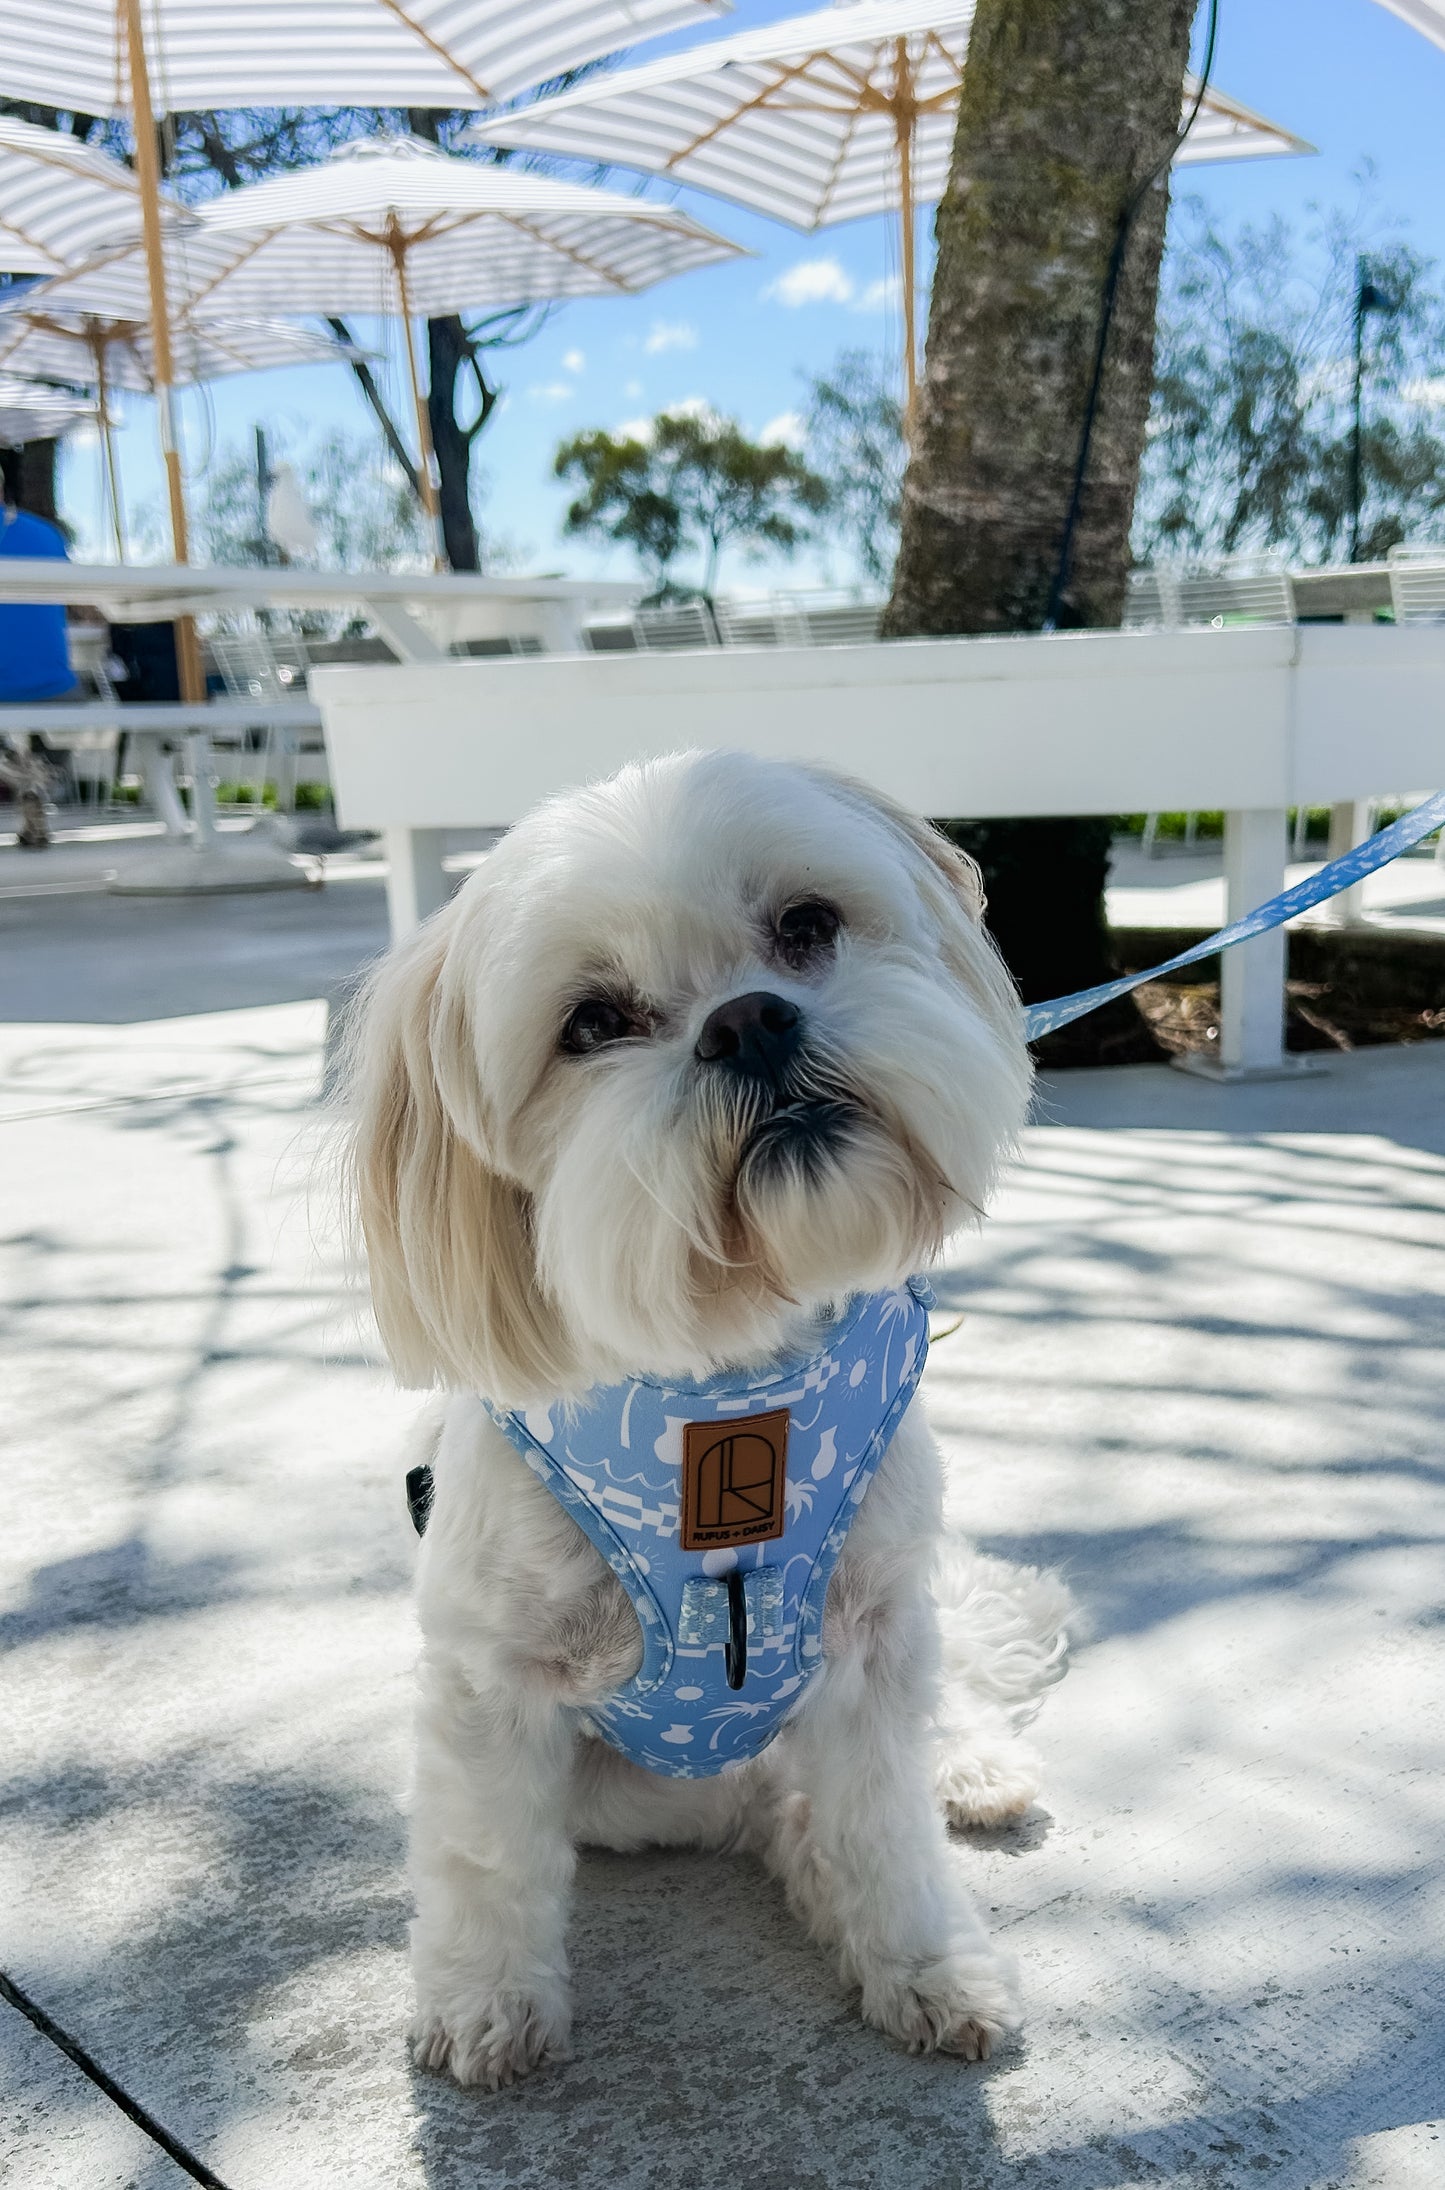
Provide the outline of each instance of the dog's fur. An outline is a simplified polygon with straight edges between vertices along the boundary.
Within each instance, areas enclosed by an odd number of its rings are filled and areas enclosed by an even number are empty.
[[[869,1490],[832,1580],[824,1619],[824,1666],[778,1740],[753,1763],[708,1780],[653,1777],[577,1727],[578,1713],[632,1676],[642,1651],[633,1607],[600,1556],[502,1438],[475,1396],[514,1406],[633,1375],[696,1377],[764,1364],[849,1293],[898,1284],[984,1208],[1024,1115],[1030,1076],[1016,996],[983,928],[977,872],[938,834],[855,782],[715,752],[656,761],[545,805],[508,834],[447,908],[382,962],[355,1016],[350,1069],[352,1180],[382,1338],[403,1381],[447,1390],[419,1436],[436,1488],[418,1579],[424,1651],[412,1839],[417,2059],[492,2088],[567,2052],[567,1912],[577,1844],[749,1850],[769,1866],[876,2026],[911,2048],[980,2057],[1017,2019],[1014,1977],[972,1910],[944,1821],[999,1824],[1030,1805],[1035,1764],[1014,1736],[1062,1665],[1067,1596],[1058,1582],[983,1559],[942,1536],[942,1459],[915,1401]],[[761,1086],[699,1060],[698,1030],[719,1002],[765,988],[803,1011],[804,1043],[777,1086]],[[614,1039],[578,1054],[573,1013],[600,998]]]

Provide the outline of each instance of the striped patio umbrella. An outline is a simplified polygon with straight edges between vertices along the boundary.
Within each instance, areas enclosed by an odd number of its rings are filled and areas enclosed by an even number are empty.
[[[0,367],[42,381],[95,390],[94,412],[100,429],[104,499],[119,561],[126,561],[126,528],[114,442],[111,397],[115,389],[154,395],[155,378],[141,254],[131,252],[125,281],[132,308],[125,317],[67,307],[53,284],[42,284],[9,302],[0,300]],[[347,353],[331,338],[290,322],[256,318],[197,323],[180,318],[172,324],[173,367],[178,385],[205,382],[234,373],[333,360]]]
[[[325,163],[222,195],[200,209],[198,234],[183,243],[188,265],[185,310],[190,319],[248,311],[328,314],[382,309],[402,319],[417,423],[424,497],[434,524],[439,517],[429,423],[412,334],[412,316],[606,294],[634,294],[672,276],[735,255],[739,248],[674,207],[496,165],[458,159],[411,138],[363,140],[341,147]]]
[[[120,161],[66,133],[36,126],[11,116],[0,116],[0,270],[15,275],[48,275],[68,269],[94,253],[101,242],[124,233],[140,239],[141,207],[137,176]]]
[[[0,374],[0,445],[11,447],[30,441],[56,439],[76,425],[96,416],[96,406],[83,396],[61,389],[38,385],[9,374]]]
[[[1445,0],[1378,0],[1381,4],[1439,47],[1445,50]]]
[[[166,264],[168,324],[174,331],[171,377],[180,377],[181,344],[214,342],[212,322],[259,315],[383,312],[402,318],[421,456],[419,474],[429,517],[439,519],[430,431],[412,334],[412,316],[593,295],[635,293],[676,274],[734,255],[739,248],[674,207],[497,165],[459,159],[412,138],[362,139],[338,148],[325,162],[214,198],[172,231]],[[116,249],[30,293],[23,302],[32,313],[84,315],[95,320],[142,318],[150,275],[142,252]]]
[[[6,97],[94,115],[128,117],[132,125],[150,283],[156,391],[175,555],[188,560],[186,509],[170,396],[174,381],[167,318],[156,116],[168,112],[250,106],[482,107],[632,42],[721,12],[726,0],[405,0],[189,0],[4,0],[3,84]],[[182,687],[188,699],[199,699],[203,688],[198,651],[187,628],[180,640]]]
[[[806,230],[890,210],[899,214],[906,392],[911,411],[916,377],[914,234],[916,208],[941,196],[949,170],[955,116],[974,12],[971,0],[850,0],[700,46],[626,71],[600,75],[568,91],[472,126],[478,139],[636,169],[696,186]],[[1179,157],[1183,163],[1310,151],[1302,141],[1211,88]],[[1191,105],[1198,85],[1186,79],[1185,106]]]
[[[5,0],[5,96],[100,116],[138,115],[141,95],[154,113],[272,105],[450,108],[486,106],[638,41],[728,13],[728,0],[405,0],[187,0]],[[132,29],[144,31],[138,66]]]

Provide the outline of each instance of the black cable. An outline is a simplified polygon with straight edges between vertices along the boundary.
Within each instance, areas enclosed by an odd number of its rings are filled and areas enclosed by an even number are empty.
[[[228,2190],[228,2186],[107,2073],[79,2043],[66,2032],[6,1974],[0,1970],[0,1996],[18,2010],[95,2084],[107,2098],[204,2190]]]
[[[1211,0],[1206,43],[1196,96],[1188,117],[1159,160],[1131,192],[1120,213],[1104,284],[1098,339],[1065,524],[1043,625],[1044,631],[1056,631],[1069,578],[1074,539],[1081,510],[1117,292],[1132,221],[1146,194],[1173,162],[1196,122],[1209,86],[1217,40],[1219,0]]]

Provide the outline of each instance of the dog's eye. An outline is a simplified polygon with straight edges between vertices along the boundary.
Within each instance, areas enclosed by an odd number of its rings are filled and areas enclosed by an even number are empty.
[[[621,1040],[639,1031],[635,1021],[612,999],[599,996],[586,999],[575,1007],[566,1021],[561,1038],[561,1048],[572,1054],[587,1054]]]
[[[787,964],[796,968],[802,967],[834,947],[842,924],[839,914],[831,905],[819,900],[802,900],[786,908],[776,920],[776,936],[779,954]]]

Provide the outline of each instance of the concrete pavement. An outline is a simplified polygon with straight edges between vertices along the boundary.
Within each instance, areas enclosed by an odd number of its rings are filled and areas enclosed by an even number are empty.
[[[1016,1833],[977,1837],[967,1853],[984,1904],[1021,1963],[1032,2017],[1024,2042],[985,2069],[901,2057],[866,2031],[769,1886],[745,1866],[686,1856],[586,1859],[576,1920],[577,2060],[495,2099],[460,2093],[407,2064],[401,1814],[413,1633],[397,1448],[414,1403],[391,1391],[361,1330],[309,1179],[329,990],[362,954],[363,898],[304,900],[337,923],[306,969],[252,899],[233,938],[234,1009],[204,1011],[204,952],[175,930],[230,909],[162,907],[173,956],[120,952],[116,931],[26,929],[46,978],[0,959],[0,1417],[0,1961],[235,2190],[592,2190],[854,2190],[1120,2190],[1137,2185],[1425,2190],[1445,2179],[1445,1772],[1441,1302],[1445,1291],[1445,1046],[1361,1053],[1304,1082],[1224,1089],[1149,1067],[1057,1079],[991,1229],[959,1247],[939,1291],[965,1320],[935,1351],[926,1389],[953,1466],[953,1518],[998,1551],[1064,1563],[1096,1629],[1038,1724],[1050,1774],[1043,1805]],[[0,2144],[25,2190],[168,2190],[184,2178],[10,2009],[0,2006]]]

